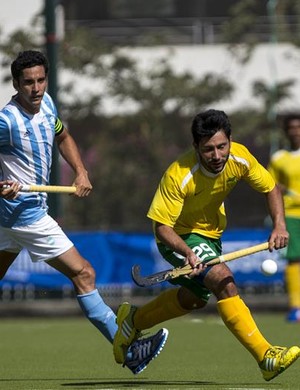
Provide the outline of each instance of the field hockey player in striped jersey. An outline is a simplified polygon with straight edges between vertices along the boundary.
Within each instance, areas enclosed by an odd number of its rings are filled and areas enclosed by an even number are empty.
[[[25,248],[33,262],[43,261],[66,276],[73,284],[79,305],[86,316],[108,341],[112,343],[117,330],[115,313],[103,301],[95,285],[95,272],[90,262],[83,258],[55,220],[48,214],[47,193],[20,193],[21,184],[47,185],[49,181],[53,145],[55,141],[60,153],[73,170],[75,176],[73,184],[77,189],[74,196],[83,197],[88,196],[92,189],[88,174],[73,138],[58,116],[54,102],[47,92],[48,61],[40,51],[27,50],[20,53],[12,63],[11,70],[14,88],[17,92],[0,112],[0,279],[4,278],[5,274],[21,250]],[[168,330],[162,329],[155,334],[146,338],[138,339],[139,335],[125,348],[123,365],[128,367],[135,375],[146,368],[149,362],[159,354],[165,344],[168,334]]]

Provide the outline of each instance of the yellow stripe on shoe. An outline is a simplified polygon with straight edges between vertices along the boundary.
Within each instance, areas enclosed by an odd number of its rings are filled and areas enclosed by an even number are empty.
[[[127,351],[130,345],[136,340],[140,337],[141,333],[135,328],[133,322],[133,318],[134,314],[137,309],[135,306],[133,306],[127,302],[120,305],[117,314],[116,322],[118,326],[118,329],[114,338],[113,345],[113,351],[116,363],[122,364],[125,362]]]

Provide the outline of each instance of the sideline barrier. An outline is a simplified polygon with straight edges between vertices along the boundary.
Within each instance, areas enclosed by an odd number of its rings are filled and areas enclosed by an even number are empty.
[[[152,234],[144,234],[93,232],[68,233],[68,235],[82,255],[88,259],[95,268],[97,277],[96,282],[98,287],[109,288],[109,286],[133,286],[131,275],[131,267],[135,264],[141,264],[142,274],[151,274],[170,267],[168,263],[164,261],[158,252]],[[34,290],[61,290],[64,296],[69,296],[72,292],[72,286],[67,278],[43,262],[37,263],[32,263],[26,251],[22,251],[7,273],[0,286],[3,292],[1,297],[6,296],[4,292],[13,289],[31,297]],[[243,289],[254,290],[258,288],[262,289],[269,286],[279,289],[283,289],[283,272],[285,265],[282,251],[275,251],[271,253],[264,251],[227,263],[234,273],[237,284]],[[227,253],[261,243],[267,240],[270,231],[263,229],[259,230],[237,229],[225,232],[223,236],[223,252]],[[278,264],[278,271],[275,275],[267,277],[260,272],[260,263],[267,258],[273,258]]]

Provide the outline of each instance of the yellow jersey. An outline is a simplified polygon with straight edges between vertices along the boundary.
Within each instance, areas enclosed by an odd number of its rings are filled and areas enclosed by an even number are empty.
[[[268,167],[269,171],[274,178],[276,182],[282,184],[286,188],[286,192],[284,195],[285,215],[291,217],[300,217],[300,149],[296,151],[281,150],[277,151],[272,157]]]
[[[275,182],[270,174],[243,145],[233,142],[232,141],[228,160],[222,172],[215,174],[209,172],[199,163],[195,150],[190,150],[170,165],[162,178],[154,197],[147,216],[154,221],[164,224],[173,228],[177,234],[181,235],[193,232],[211,238],[216,239],[221,236],[226,226],[226,216],[224,204],[224,200],[240,180],[245,180],[254,189],[262,193],[269,193],[275,186]]]

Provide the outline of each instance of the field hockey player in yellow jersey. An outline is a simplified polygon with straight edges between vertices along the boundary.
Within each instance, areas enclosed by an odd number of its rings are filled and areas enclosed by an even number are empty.
[[[300,242],[299,238],[300,224],[300,113],[285,115],[283,122],[283,129],[289,144],[287,149],[283,149],[276,152],[272,157],[268,168],[283,193],[287,228],[290,236],[286,254],[287,264],[285,270],[285,278],[289,307],[289,312],[287,316],[287,321],[296,323],[300,321]]]
[[[195,268],[195,263],[199,258],[205,262],[220,255],[222,251],[221,237],[226,225],[224,201],[230,192],[240,180],[244,180],[253,188],[265,196],[274,227],[269,238],[269,250],[284,248],[288,242],[288,233],[285,225],[283,203],[280,190],[270,174],[243,145],[231,141],[231,126],[227,116],[223,111],[209,110],[195,116],[192,125],[193,148],[172,164],[165,173],[159,185],[147,215],[153,222],[154,231],[159,250],[165,259],[175,267],[189,263],[194,269],[189,278],[180,277],[171,281],[178,286],[165,291],[147,304],[138,308],[124,302],[119,308],[117,315],[118,330],[114,339],[114,354],[117,362],[124,359],[123,352],[139,332],[164,321],[184,315],[205,306],[213,293],[217,299],[217,308],[224,323],[241,344],[253,355],[265,380],[269,381],[287,369],[300,355],[300,349],[297,345],[290,348],[275,346],[265,339],[259,330],[248,308],[240,297],[231,271],[225,263],[210,267],[200,266]]]

